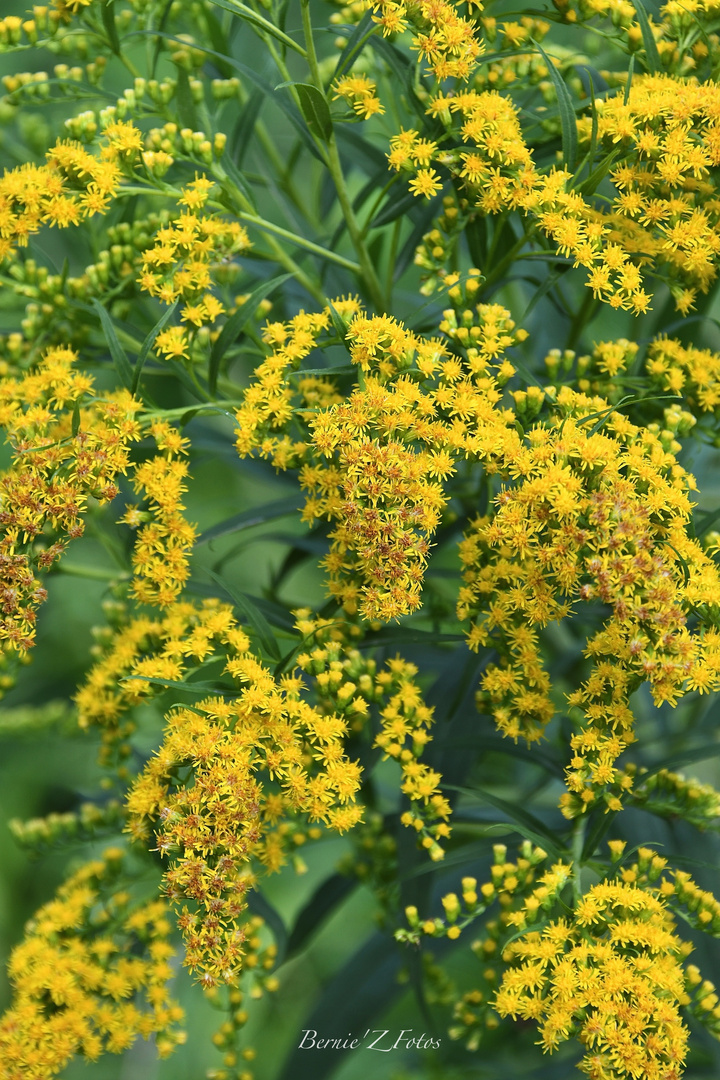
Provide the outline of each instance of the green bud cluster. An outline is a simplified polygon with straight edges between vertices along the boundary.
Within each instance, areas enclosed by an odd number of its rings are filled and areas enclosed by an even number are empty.
[[[22,821],[15,819],[8,824],[15,839],[23,846],[38,852],[59,843],[66,843],[71,840],[85,840],[93,838],[104,833],[117,831],[124,820],[124,813],[121,803],[116,800],[111,800],[101,807],[93,803],[84,803],[77,812],[51,813],[45,817]]]
[[[658,816],[672,818],[681,818],[699,829],[705,829],[716,824],[720,818],[720,793],[712,786],[664,769],[646,776],[647,769],[633,770],[634,784],[629,797],[633,803]],[[626,771],[632,771],[629,766]]]

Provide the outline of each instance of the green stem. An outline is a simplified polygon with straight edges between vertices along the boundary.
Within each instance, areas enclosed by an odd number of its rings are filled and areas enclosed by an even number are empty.
[[[57,572],[99,581],[110,581],[127,580],[131,577],[130,573],[96,567],[88,567],[62,561],[58,565]]]
[[[331,131],[327,144],[327,165],[336,190],[340,205],[352,243],[362,270],[362,275],[372,302],[380,314],[386,310],[386,304],[381,284],[365,244],[363,233],[354,212],[345,181],[334,131]],[[309,6],[309,0],[301,0],[302,19],[308,63],[313,84],[324,96],[324,90],[315,49]]]
[[[582,863],[582,855],[584,844],[586,824],[586,817],[582,815],[575,820],[573,829],[571,850],[572,856],[572,878],[573,898],[576,906],[582,898],[582,885],[581,881]]]
[[[397,256],[397,252],[402,224],[402,218],[398,217],[395,221],[391,239],[390,250],[388,260],[386,286],[386,294],[389,301],[392,299],[392,294],[394,279],[395,265]]]
[[[251,213],[241,211],[236,214],[240,219],[288,240],[292,243],[356,273],[361,272],[361,268],[358,264],[304,238]]]
[[[594,295],[591,290],[587,287],[585,297],[572,321],[567,340],[566,349],[573,350],[581,335],[586,327],[592,319],[600,302]]]
[[[279,233],[293,239],[293,242],[306,247],[312,243],[257,217],[253,212],[252,207],[242,192],[229,178],[220,165],[216,164],[213,171],[217,179],[222,181],[225,189],[236,204],[235,212],[240,217],[268,230]],[[325,297],[322,290],[292,258],[271,234],[267,239],[268,244],[272,251],[274,259],[296,278],[318,303],[325,305]],[[311,246],[326,258],[328,253],[317,245]]]
[[[500,278],[506,269],[515,260],[519,253],[532,237],[534,230],[531,228],[529,232],[524,233],[507,252],[497,265],[494,271],[486,276],[485,282],[485,286],[489,285]],[[496,249],[499,235],[497,232],[493,239],[490,252],[488,255],[488,263],[490,263]]]
[[[203,411],[216,411],[222,413],[230,409],[241,407],[245,402],[241,400],[224,400],[222,401],[210,401],[197,405],[187,405],[175,408],[154,410],[143,413],[139,421],[142,426],[160,417],[168,419],[179,418],[191,411],[195,413]]]
[[[371,207],[366,220],[365,224],[362,228],[363,239],[371,227],[373,219],[380,204],[391,187],[399,178],[399,173],[390,178],[378,194]]]
[[[297,192],[286,167],[286,163],[279,154],[272,139],[263,122],[259,119],[256,124],[256,132],[258,140],[273,168],[279,185],[289,198],[294,206],[315,227],[319,226],[314,215],[310,215],[310,206],[308,200],[303,201],[302,197]]]

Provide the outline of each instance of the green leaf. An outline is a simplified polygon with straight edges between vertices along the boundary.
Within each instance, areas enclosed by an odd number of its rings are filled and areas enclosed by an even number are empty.
[[[177,689],[203,696],[210,694],[227,697],[237,696],[210,683],[198,682],[188,683],[177,680],[167,680],[158,677],[131,675],[122,677],[118,681],[122,683],[132,681],[143,681],[167,689]]]
[[[225,155],[223,166],[228,174],[228,178],[236,187],[240,189],[253,212],[257,212],[257,208],[256,201],[253,190],[248,183],[229,155]],[[232,212],[235,196],[229,192],[227,182],[222,180],[221,185],[222,192],[228,200],[228,208]]]
[[[378,932],[367,940],[325,986],[311,1013],[301,1021],[301,1029],[315,1029],[322,1035],[325,1031],[334,1033],[359,1032],[361,1036],[371,1025],[374,1017],[384,1012],[392,1002],[404,992],[405,987],[400,984],[397,977],[401,965],[405,966],[405,955],[388,934]],[[297,1038],[283,1064],[278,1080],[329,1080],[338,1070],[338,1055],[331,1053],[316,1053],[299,1047]]]
[[[577,124],[574,105],[567,86],[562,76],[552,61],[539,43],[533,42],[543,58],[548,68],[550,76],[556,91],[561,124],[562,136],[563,164],[569,171],[573,171],[576,163],[578,146]]]
[[[646,66],[650,74],[655,74],[661,67],[661,62],[655,38],[642,0],[632,0],[634,7],[635,7],[642,35],[646,58]]]
[[[298,133],[309,153],[319,160],[324,160],[297,110],[289,101],[251,67],[224,54],[201,44],[195,41],[192,49],[197,49],[227,64],[259,89],[263,94],[283,111]],[[135,31],[132,36],[151,36],[158,40],[174,41],[182,45],[188,45],[183,39],[157,29],[152,31]]]
[[[720,518],[720,508],[716,509],[716,510],[707,512],[701,521],[697,525],[697,534],[698,538],[703,537]]]
[[[311,376],[320,377],[336,378],[358,373],[358,366],[352,363],[345,365],[336,365],[319,368],[301,368],[296,371],[289,373],[289,377],[302,378]]]
[[[248,908],[263,919],[273,934],[278,951],[275,963],[277,967],[284,962],[288,946],[288,938],[286,926],[281,916],[275,907],[256,889],[251,889],[247,895]]]
[[[602,160],[579,187],[578,190],[583,196],[588,196],[594,193],[600,183],[608,173],[611,167],[621,152],[621,149],[614,149]]]
[[[299,495],[276,500],[253,509],[241,512],[213,526],[200,535],[196,542],[196,546],[210,542],[223,536],[232,534],[298,511],[303,503]]]
[[[598,813],[597,818],[588,833],[583,846],[580,861],[583,863],[590,859],[612,826],[617,812],[603,810]]]
[[[79,398],[75,401],[72,415],[71,428],[71,433],[73,437],[78,434],[80,423],[80,406],[81,398]]]
[[[679,767],[699,761],[705,761],[720,755],[720,745],[709,745],[695,748],[661,759],[641,774],[636,775],[636,784],[639,789],[645,780],[663,770],[673,771]]]
[[[509,802],[482,789],[470,789],[453,785],[441,784],[442,788],[456,791],[461,794],[488,803],[508,816],[518,832],[538,845],[556,858],[560,858],[567,853],[558,844],[554,833],[540,820],[520,806]]]
[[[601,417],[589,432],[589,437],[597,433],[614,411],[618,412],[622,407],[654,400],[681,400],[683,396],[674,394],[664,394],[662,395],[650,395],[644,396],[630,395],[626,395],[615,404],[607,409],[588,414],[578,422],[578,426],[582,426],[590,420]]]
[[[480,751],[497,753],[529,761],[546,771],[560,778],[564,777],[564,771],[560,764],[554,760],[548,755],[534,748],[520,746],[503,737],[483,737],[464,740],[447,740],[443,745],[449,747],[464,746]]]
[[[178,300],[172,306],[168,308],[145,338],[141,346],[132,375],[131,392],[136,395],[144,365],[157,336],[164,328],[174,313],[178,305]]]
[[[553,269],[542,282],[537,289],[530,300],[522,316],[523,323],[527,319],[529,314],[542,299],[553,290],[555,286],[563,275],[564,271],[557,269]]]
[[[633,54],[630,59],[628,70],[627,80],[625,85],[623,99],[623,104],[627,104],[629,97],[633,78],[635,62],[635,55]]]
[[[289,955],[298,952],[317,929],[322,926],[326,918],[357,886],[358,882],[347,876],[337,873],[322,882],[297,916],[288,938],[287,951]]]
[[[293,87],[297,90],[299,105],[302,113],[311,132],[323,141],[328,142],[333,132],[332,120],[328,103],[324,94],[316,87],[311,84],[300,82],[281,83],[276,89],[288,87]]]
[[[207,28],[210,41],[214,49],[218,51],[221,55],[225,55],[224,51],[227,44],[226,36],[219,18],[210,8],[206,6],[204,12],[204,18]],[[230,78],[232,70],[227,61],[230,57],[226,57],[226,63],[219,59],[216,66],[223,78]]]
[[[179,116],[184,126],[196,131],[199,126],[196,107],[191,91],[188,72],[182,67],[177,68],[177,84],[175,97]]]
[[[128,389],[132,388],[133,373],[131,364],[117,337],[116,332],[109,314],[103,306],[96,298],[92,298],[91,302],[99,317],[105,334],[111,356],[124,386]]]
[[[120,55],[121,49],[119,37],[115,20],[113,0],[105,0],[101,7],[102,22],[108,36],[108,40],[112,51],[115,55]]]
[[[333,76],[333,82],[341,78],[346,71],[351,67],[357,57],[361,52],[369,39],[378,28],[378,24],[373,21],[371,12],[367,11],[359,23],[354,27],[339,57]],[[336,33],[342,33],[346,28],[334,28]]]
[[[343,319],[333,304],[329,300],[328,304],[332,323],[335,330],[339,338],[344,343],[347,337],[348,325]],[[342,370],[347,370],[347,364],[340,367],[323,369],[329,374],[333,373],[337,374]],[[320,369],[302,369],[297,373],[303,375],[315,374]],[[350,370],[357,370],[357,365],[351,365]]]
[[[407,216],[409,210],[418,205],[417,197],[407,190],[403,195],[396,191],[392,193],[390,197],[372,220],[368,227],[373,229],[381,227],[394,221],[401,216]]]
[[[269,623],[253,598],[246,594],[238,591],[230,586],[211,570],[207,570],[209,574],[213,579],[231,598],[236,606],[242,613],[246,621],[254,631],[260,645],[266,655],[276,661],[281,659],[280,651]]]
[[[208,383],[210,394],[215,395],[220,364],[223,357],[229,348],[237,339],[253,316],[259,303],[273,292],[293,274],[286,273],[260,285],[251,293],[247,299],[232,315],[227,321],[212,348],[209,363]]]
[[[337,127],[336,134],[338,141],[346,143],[351,150],[353,163],[364,168],[368,175],[374,175],[379,171],[383,171],[386,176],[388,169],[387,158],[381,151],[359,133],[354,127],[342,124]]]
[[[209,0],[212,4],[229,11],[251,24],[256,26],[305,58],[306,54],[305,49],[271,22],[238,0]]]
[[[229,141],[229,156],[239,168],[242,167],[243,160],[251,145],[251,141],[262,106],[267,97],[259,88],[255,88],[249,98],[243,105]]]

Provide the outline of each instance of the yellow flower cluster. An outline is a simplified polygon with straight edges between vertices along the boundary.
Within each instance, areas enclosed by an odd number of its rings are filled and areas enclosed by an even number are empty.
[[[188,473],[187,463],[179,456],[187,453],[188,440],[181,437],[178,431],[165,421],[157,420],[151,424],[150,430],[160,453],[134,468],[133,484],[137,494],[144,493],[149,508],[143,511],[137,505],[129,506],[122,521],[134,527],[140,526],[133,551],[133,596],[141,602],[167,607],[177,598],[190,574],[189,558],[196,536],[196,529],[185,519],[182,496],[186,489],[184,480]]]
[[[86,864],[61,886],[55,898],[39,910],[29,924],[24,941],[13,950],[8,967],[14,990],[13,1002],[0,1021],[0,1077],[4,1080],[46,1080],[59,1074],[76,1054],[91,1062],[107,1052],[121,1054],[138,1038],[154,1036],[157,1053],[165,1058],[185,1036],[176,1026],[184,1014],[167,993],[173,972],[169,962],[176,952],[168,940],[172,929],[166,904],[159,899],[131,907],[129,892],[120,891],[116,882],[124,854],[120,849],[108,849],[100,860]]]
[[[545,179],[524,204],[563,253],[589,270],[588,284],[596,296],[614,306],[639,312],[647,309],[650,297],[644,288],[644,272],[667,277],[678,309],[685,314],[693,305],[698,292],[706,293],[717,275],[718,244],[716,199],[710,173],[720,160],[717,85],[657,75],[635,79],[625,101],[622,93],[609,96],[597,106],[597,135],[607,152],[621,160],[609,171],[616,191],[611,207],[603,211],[567,186],[571,174],[559,173]],[[591,120],[585,119],[579,125],[581,136],[591,142]]]
[[[417,50],[421,58],[427,61],[436,78],[441,81],[453,77],[463,80],[469,79],[483,50],[478,28],[474,22],[459,15],[455,4],[447,0],[371,0],[370,6],[375,20],[382,28],[385,35],[401,32],[410,26],[413,32],[413,48]],[[478,0],[470,0],[470,4],[482,10],[482,3]]]
[[[580,1069],[595,1080],[680,1080],[689,1037],[679,1011],[687,1007],[713,1034],[720,1030],[720,1010],[715,987],[693,965],[683,966],[693,947],[676,935],[675,913],[715,934],[720,933],[720,906],[711,893],[699,889],[687,874],[674,871],[669,879],[661,877],[668,861],[646,847],[638,849],[636,863],[614,871],[577,898],[570,913],[552,922],[549,917],[563,900],[562,891],[578,870],[561,862],[535,880],[538,867],[548,856],[526,841],[516,862],[508,863],[505,845],[495,845],[490,880],[478,888],[476,878],[462,878],[462,902],[454,892],[443,897],[444,918],[421,920],[414,906],[405,910],[410,928],[396,932],[398,940],[418,942],[423,935],[457,937],[497,899],[500,917],[485,923],[485,936],[472,943],[472,950],[485,967],[478,987],[462,994],[457,1003],[451,1037],[465,1040],[469,1049],[477,1049],[484,1029],[497,1026],[497,1015],[538,1022],[543,1048],[552,1053],[560,1043],[576,1036],[586,1049]],[[623,858],[626,841],[612,840],[609,844],[612,865]],[[497,968],[505,968],[500,981]]]
[[[515,862],[507,862],[507,847],[503,844],[494,845],[490,879],[479,887],[475,877],[462,878],[462,905],[456,893],[449,893],[442,898],[444,916],[421,921],[416,907],[410,905],[405,912],[409,927],[396,932],[397,940],[418,943],[423,935],[457,940],[464,929],[472,923],[497,900],[501,909],[500,921],[486,923],[487,939],[474,943],[473,950],[491,956],[496,950],[503,934],[513,927],[523,929],[536,922],[542,912],[550,910],[570,878],[570,866],[560,861],[538,876],[537,868],[549,858],[544,850],[525,841]]]
[[[236,623],[230,607],[210,599],[200,607],[177,601],[161,619],[137,618],[119,628],[76,697],[81,727],[97,724],[104,729],[103,761],[125,761],[135,723],[128,710],[154,693],[153,680],[178,682],[196,666],[215,658],[223,661],[223,670],[241,689],[206,698],[191,708],[176,708],[168,715],[164,742],[134,783],[128,797],[129,831],[143,846],[154,829],[159,850],[171,863],[165,876],[166,893],[176,908],[187,946],[186,963],[201,970],[204,984],[234,980],[241,965],[243,950],[242,919],[257,867],[276,872],[296,847],[303,821],[318,822],[342,833],[360,821],[362,809],[355,801],[361,770],[345,755],[344,740],[349,723],[341,713],[318,709],[306,701],[302,679],[288,675],[277,680],[250,652],[250,639]]]
[[[422,845],[436,861],[444,855],[440,842],[451,834],[447,822],[450,812],[449,802],[439,791],[441,776],[419,760],[432,737],[429,730],[433,720],[433,710],[425,704],[417,680],[418,668],[398,657],[390,661],[378,672],[376,660],[364,656],[357,646],[363,634],[362,623],[315,618],[306,608],[296,612],[297,627],[309,649],[299,652],[296,659],[298,667],[311,676],[320,708],[346,717],[351,733],[360,733],[370,720],[372,704],[378,706],[381,729],[375,740],[375,746],[383,750],[385,757],[398,761],[402,771],[401,790],[413,804],[401,817],[402,824],[415,830]]]
[[[330,533],[331,551],[323,563],[330,572],[329,589],[350,614],[359,610],[365,618],[393,619],[418,608],[431,539],[448,498],[442,482],[453,474],[457,454],[483,459],[515,417],[494,407],[502,395],[490,369],[496,360],[500,384],[513,375],[514,367],[502,357],[505,349],[525,336],[498,305],[480,305],[463,313],[460,326],[453,310],[449,308],[441,329],[468,354],[466,361],[450,354],[442,341],[417,337],[390,316],[365,317],[351,302],[335,301],[334,310],[355,314],[346,332],[352,360],[363,372],[362,387],[338,402],[333,384],[327,384],[325,398],[311,412],[304,433],[308,441],[291,441],[288,435],[275,436],[272,429],[285,431],[307,411],[293,406],[292,371],[310,352],[321,330],[329,324],[329,311],[313,317],[302,313],[286,324],[268,324],[264,338],[275,345],[274,353],[255,370],[255,378],[238,413],[237,447],[242,456],[257,450],[282,468],[300,465],[300,484],[309,492],[302,518],[309,522],[325,519],[339,523]],[[475,295],[480,281],[472,276],[462,290],[456,277],[446,278],[453,305]]]
[[[592,1080],[679,1080],[687,1051],[688,1032],[681,1020],[679,1006],[687,1001],[682,963],[690,948],[676,935],[672,917],[664,902],[644,889],[617,881],[606,881],[593,886],[577,904],[571,923],[561,918],[507,946],[512,961],[493,1003],[500,1015],[537,1021],[544,1049],[553,1052],[560,1043],[576,1035],[587,1049],[581,1067]]]
[[[84,8],[90,7],[94,0],[54,0],[54,5],[59,14],[68,21],[70,16],[80,14]]]
[[[720,662],[717,631],[691,634],[685,623],[692,608],[720,605],[720,582],[715,565],[688,533],[694,479],[677,464],[675,434],[684,414],[665,418],[674,430],[640,429],[612,410],[606,400],[564,389],[514,391],[515,412],[498,408],[502,383],[515,372],[502,352],[521,337],[505,309],[486,305],[460,310],[478,288],[478,278],[470,277],[463,287],[448,278],[452,303],[440,327],[458,354],[439,341],[419,339],[390,317],[355,315],[346,332],[352,360],[363,370],[363,384],[345,400],[316,410],[308,422],[309,443],[285,444],[301,464],[300,481],[309,494],[304,513],[305,521],[331,520],[330,591],[350,613],[387,620],[418,608],[430,543],[448,499],[444,481],[454,473],[458,455],[480,462],[505,482],[493,514],[475,521],[460,548],[466,581],[459,594],[458,617],[475,620],[468,637],[472,649],[494,643],[503,658],[484,672],[480,704],[488,703],[502,733],[538,740],[556,711],[541,654],[540,631],[547,623],[570,614],[578,601],[599,601],[612,607],[603,627],[588,641],[586,652],[595,665],[591,677],[567,699],[578,724],[563,810],[571,817],[583,810],[603,791],[608,807],[620,807],[616,784],[628,789],[632,780],[614,769],[616,760],[634,737],[629,695],[646,680],[657,703],[675,700],[686,690],[716,688]],[[265,333],[276,337],[281,348],[258,371],[240,413],[239,446],[276,454],[281,440],[263,440],[269,425],[288,426],[292,412],[292,392],[283,373],[312,349],[313,334],[302,340],[296,325],[274,324]],[[626,343],[600,343],[593,359],[601,374],[615,375],[635,352]],[[515,417],[528,424],[548,405],[551,417],[519,433]],[[254,421],[262,404],[265,427]]]
[[[255,369],[252,383],[244,392],[244,403],[237,411],[236,449],[242,458],[256,452],[271,459],[277,468],[284,469],[296,466],[308,449],[304,439],[291,440],[287,429],[296,428],[303,417],[314,410],[342,400],[329,370],[328,377],[304,377],[295,371],[315,347],[320,335],[331,326],[330,309],[319,313],[300,312],[287,322],[267,322],[262,335],[264,343],[272,349],[271,354]],[[340,317],[346,320],[361,308],[356,299],[334,299],[333,306]]]
[[[652,265],[656,274],[665,264],[679,311],[685,312],[692,307],[698,291],[706,293],[717,275],[719,211],[710,172],[720,163],[720,89],[714,82],[704,83],[657,75],[635,79],[626,104],[620,94],[598,103],[598,135],[607,147],[622,147],[622,161],[610,174],[617,190],[612,209],[604,218],[606,241],[620,245],[635,264]],[[596,277],[594,288],[604,297],[610,286]]]
[[[720,39],[715,28],[718,6],[715,0],[668,0],[660,8],[659,14],[653,13],[649,18],[658,55],[664,69],[675,74],[701,78],[714,77],[717,73],[716,57]],[[611,19],[610,31],[613,37],[632,53],[644,48],[643,34],[635,5],[628,0],[556,0],[555,6],[568,23],[597,19]]]
[[[45,594],[34,574],[47,569],[56,561],[70,540],[83,535],[83,519],[90,496],[102,503],[113,499],[118,491],[114,480],[128,468],[130,444],[139,437],[139,425],[134,418],[141,405],[126,391],[113,392],[100,401],[82,406],[82,399],[94,397],[93,378],[73,368],[78,356],[70,348],[49,348],[33,370],[0,380],[0,422],[12,447],[12,463],[0,476],[0,642],[23,653],[34,643],[35,613]]]
[[[468,638],[472,648],[496,644],[503,662],[488,666],[481,686],[502,733],[537,740],[555,711],[541,657],[538,630],[549,622],[569,615],[577,601],[599,600],[611,608],[602,628],[590,638],[585,649],[594,666],[589,679],[567,698],[580,727],[571,744],[575,752],[568,774],[569,793],[563,798],[563,810],[571,817],[596,800],[597,790],[616,781],[614,762],[633,738],[633,718],[627,698],[643,682],[649,682],[655,702],[675,702],[686,687],[702,691],[717,688],[720,674],[720,638],[713,628],[695,635],[686,628],[688,614],[694,605],[720,605],[720,579],[715,565],[688,533],[691,504],[687,495],[695,483],[657,436],[613,412],[602,399],[590,399],[564,387],[553,399],[560,413],[521,436],[514,431],[506,433],[505,444],[495,458],[499,472],[513,482],[498,494],[494,515],[476,520],[460,547],[466,582],[459,595],[458,614],[463,619],[477,614]],[[618,796],[605,794],[609,807],[619,808]]]
[[[341,98],[345,99],[359,116],[366,119],[374,115],[384,113],[384,109],[377,95],[377,84],[365,74],[345,75],[334,83],[333,99]]]
[[[633,777],[632,802],[654,814],[670,818],[679,817],[701,830],[711,827],[720,819],[720,793],[713,786],[665,769],[650,773],[644,768],[628,764],[624,769]]]
[[[451,457],[441,449],[417,450],[410,444],[421,436],[418,429],[429,424],[415,410],[424,397],[414,382],[397,382],[391,391],[369,378],[363,390],[355,392],[348,401],[331,408],[312,422],[314,444],[319,454],[332,460],[328,467],[317,464],[302,466],[300,480],[310,494],[302,517],[310,522],[327,517],[340,523],[330,532],[331,552],[323,561],[330,574],[330,590],[351,614],[359,608],[363,618],[391,620],[419,607],[422,582],[429,551],[429,540],[437,528],[446,497],[437,478],[447,477],[454,471]]]
[[[690,407],[705,412],[715,411],[720,404],[720,355],[709,349],[700,349],[691,345],[685,346],[675,339],[661,337],[649,345],[645,368],[652,381],[663,391],[669,391],[683,396]]]
[[[165,740],[129,793],[130,830],[138,837],[145,836],[150,822],[157,822],[158,850],[171,861],[165,876],[166,893],[177,908],[189,900],[194,908],[181,907],[179,921],[186,943],[186,964],[201,970],[204,984],[234,981],[241,964],[243,938],[237,922],[246,905],[245,895],[254,882],[251,861],[273,872],[283,865],[290,821],[301,814],[343,833],[359,821],[362,809],[353,800],[359,785],[359,767],[346,758],[343,745],[347,722],[337,715],[320,713],[302,698],[302,680],[287,675],[278,681],[249,653],[249,643],[242,631],[229,627],[223,636],[231,651],[225,670],[244,687],[234,696],[203,699],[192,709],[177,708],[168,716]],[[192,784],[178,780],[178,771],[190,766]]]
[[[700,291],[705,294],[716,277],[719,249],[717,201],[710,175],[720,160],[720,132],[716,84],[662,75],[635,78],[626,99],[622,92],[611,94],[597,104],[596,139],[607,155],[607,167],[616,194],[607,208],[575,186],[573,174],[565,169],[538,170],[526,144],[514,102],[496,91],[471,89],[450,94],[441,91],[432,98],[427,110],[469,149],[453,149],[421,137],[417,130],[401,131],[391,139],[390,167],[412,171],[411,191],[429,198],[440,189],[442,181],[432,164],[441,163],[464,185],[469,197],[486,215],[519,209],[554,242],[557,251],[588,271],[587,284],[598,298],[614,306],[638,313],[648,309],[652,295],[645,289],[648,274],[668,280],[679,311],[688,312]],[[579,122],[580,135],[589,149],[593,121],[588,116]]]
[[[433,710],[424,703],[421,691],[416,680],[418,668],[399,657],[387,662],[387,671],[378,674],[378,681],[390,699],[381,712],[381,730],[376,739],[376,744],[386,755],[399,761],[402,771],[401,791],[412,801],[413,808],[402,815],[401,820],[403,824],[414,828],[422,837],[422,844],[434,860],[442,859],[444,853],[440,841],[449,838],[450,829],[446,821],[450,815],[450,804],[440,792],[441,775],[419,760],[426,745],[432,738],[429,731],[433,718]]]
[[[63,14],[58,6],[60,0],[53,7],[35,5],[32,10],[33,18],[23,19],[16,15],[10,15],[0,18],[0,52],[15,46],[25,46],[36,43],[41,35],[52,37],[56,34],[63,20]]]
[[[108,627],[97,647],[100,654],[75,697],[78,713],[78,723],[81,729],[101,728],[103,744],[99,761],[106,769],[121,762],[121,779],[127,779],[127,769],[123,764],[131,753],[130,738],[137,727],[131,710],[146,699],[153,689],[141,676],[178,681],[190,670],[220,650],[225,635],[234,624],[230,607],[210,598],[198,606],[183,600],[177,601],[163,613],[128,618],[124,604],[116,605],[112,627]]]
[[[330,590],[350,613],[358,609],[364,618],[393,619],[418,608],[431,540],[448,499],[443,482],[454,474],[457,455],[479,457],[510,419],[493,407],[501,396],[489,367],[517,339],[508,312],[496,305],[480,305],[468,312],[464,325],[451,330],[449,317],[442,325],[449,337],[467,345],[467,364],[449,353],[442,341],[417,337],[389,316],[356,316],[348,330],[351,358],[363,371],[363,385],[345,401],[320,413],[311,422],[314,460],[301,468],[301,484],[310,492],[303,517],[311,521],[326,517],[340,522],[330,534],[331,552],[324,562],[330,573]],[[505,379],[515,370],[504,360],[497,367]],[[478,289],[477,277],[465,285],[469,295]],[[452,309],[445,313],[456,322]]]
[[[142,256],[142,271],[138,281],[142,290],[169,305],[180,299],[186,303],[181,312],[181,320],[193,330],[215,322],[224,312],[224,307],[211,290],[213,285],[212,268],[217,263],[247,249],[250,243],[245,229],[236,221],[226,220],[214,215],[200,213],[207,202],[214,184],[205,177],[198,177],[184,188],[180,201],[187,208],[171,224],[158,230],[154,243]],[[188,358],[189,339],[187,327],[174,326],[157,334],[154,348],[168,359]]]
[[[0,259],[8,258],[17,246],[26,245],[30,236],[46,224],[62,228],[77,224],[93,214],[105,212],[120,183],[123,165],[141,147],[140,132],[131,124],[118,121],[108,126],[103,134],[99,156],[95,156],[79,142],[70,140],[57,142],[47,154],[47,163],[40,165],[29,163],[4,172],[0,180]]]

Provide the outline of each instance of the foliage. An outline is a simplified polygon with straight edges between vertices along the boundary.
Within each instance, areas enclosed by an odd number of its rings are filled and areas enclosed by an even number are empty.
[[[94,742],[100,775],[73,781],[70,801],[10,822],[15,839],[36,854],[59,851],[63,879],[15,939],[8,966],[12,1000],[0,1022],[0,1079],[45,1080],[102,1057],[128,1055],[142,1035],[178,1077],[194,1075],[183,1021],[193,994],[220,1013],[210,1080],[251,1080],[258,1043],[257,1077],[354,1076],[369,1056],[320,1053],[301,1037],[339,1042],[401,1022],[387,1077],[569,1076],[577,1068],[593,1080],[668,1080],[717,1075],[720,1014],[712,940],[720,938],[720,903],[708,888],[720,811],[712,708],[720,685],[720,534],[710,498],[720,432],[720,344],[716,308],[720,239],[720,13],[713,1],[567,0],[514,12],[504,0],[357,0],[57,0],[0,18],[2,62],[0,216],[0,418],[7,440],[0,481],[0,734],[11,748],[28,735],[38,748],[37,791],[57,736]],[[315,1003],[290,990],[294,1012],[272,1052],[260,1020],[322,939],[339,960]],[[76,647],[57,619],[60,601],[96,639]],[[356,897],[374,910],[378,931],[351,928]],[[316,886],[303,904],[292,900],[309,871]]]

